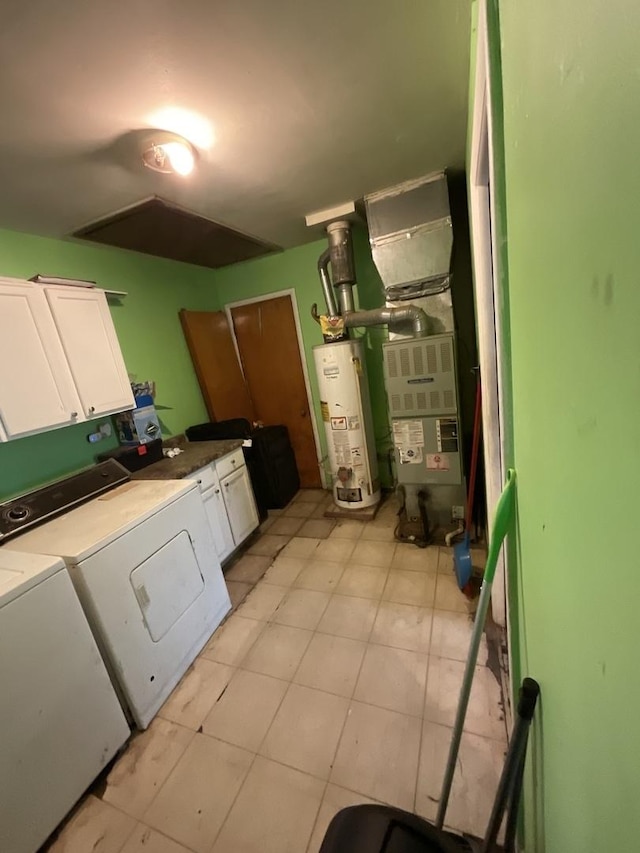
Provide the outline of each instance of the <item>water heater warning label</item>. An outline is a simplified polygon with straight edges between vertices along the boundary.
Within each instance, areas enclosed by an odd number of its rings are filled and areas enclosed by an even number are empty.
[[[350,466],[352,463],[351,447],[349,441],[349,433],[338,431],[333,434],[333,444],[335,456],[335,460],[338,465]]]
[[[331,430],[347,430],[347,418],[343,416],[344,417],[331,417]]]
[[[329,422],[330,418],[329,407],[328,402],[324,401],[320,401],[320,405],[323,422]]]

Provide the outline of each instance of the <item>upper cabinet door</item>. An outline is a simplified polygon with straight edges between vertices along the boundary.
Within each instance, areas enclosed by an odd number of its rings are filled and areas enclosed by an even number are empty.
[[[82,421],[84,417],[62,346],[42,288],[34,284],[15,279],[0,278],[0,439],[16,438]]]
[[[135,408],[135,404],[128,376],[105,296],[102,291],[78,287],[55,286],[44,289],[77,389],[85,416],[91,418]]]

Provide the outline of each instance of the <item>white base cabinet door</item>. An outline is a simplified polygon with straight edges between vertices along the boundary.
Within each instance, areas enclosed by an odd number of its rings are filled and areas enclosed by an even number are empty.
[[[244,466],[221,480],[222,492],[234,540],[236,546],[240,545],[258,525],[259,520],[252,489],[246,467]]]
[[[221,491],[220,484],[216,481],[215,485],[202,494],[206,513],[210,524],[217,554],[221,562],[233,552],[235,545]]]
[[[61,342],[42,288],[35,284],[19,280],[0,278],[0,440],[16,438],[75,423],[85,419]]]
[[[46,296],[70,367],[86,418],[93,418],[134,408],[135,404],[127,372],[113,324],[104,291],[80,287],[57,286],[45,288]]]

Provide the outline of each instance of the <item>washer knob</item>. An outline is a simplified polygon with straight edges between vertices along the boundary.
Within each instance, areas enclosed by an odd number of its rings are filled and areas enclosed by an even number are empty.
[[[29,512],[28,508],[24,506],[18,505],[8,510],[7,515],[8,518],[13,521],[19,521],[24,519],[28,516]]]

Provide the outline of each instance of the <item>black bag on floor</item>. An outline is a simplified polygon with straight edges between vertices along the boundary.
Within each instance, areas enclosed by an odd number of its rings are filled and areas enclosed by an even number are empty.
[[[282,425],[264,427],[253,431],[251,436],[257,465],[263,474],[269,509],[284,508],[292,499],[300,488],[300,481],[294,453],[289,437],[287,427]]]
[[[493,853],[498,850],[497,837],[506,812],[504,853],[514,853],[517,815],[521,791],[529,728],[539,693],[539,686],[533,679],[525,678],[520,689],[516,720],[484,842],[450,833],[436,827],[414,814],[389,806],[365,804],[345,808],[335,815],[328,828],[319,853],[464,853]]]
[[[185,432],[189,441],[201,441],[231,439],[252,439],[252,446],[243,448],[245,458],[261,521],[266,517],[268,509],[282,508],[288,504],[300,488],[300,483],[297,466],[287,427],[283,425],[269,426],[253,429],[249,421],[241,417],[224,421],[199,424],[187,428]]]

